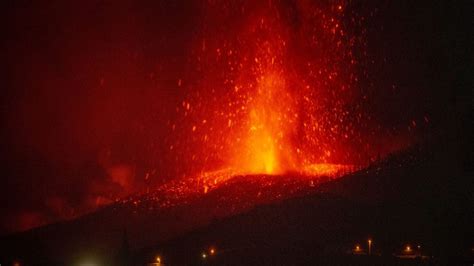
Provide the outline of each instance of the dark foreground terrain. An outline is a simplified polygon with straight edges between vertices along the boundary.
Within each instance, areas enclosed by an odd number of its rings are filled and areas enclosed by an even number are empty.
[[[158,255],[163,265],[368,265],[472,265],[474,251],[473,202],[473,182],[469,162],[470,150],[455,144],[457,140],[446,139],[442,142],[420,145],[373,163],[368,168],[337,179],[278,197],[265,197],[292,188],[286,181],[262,188],[250,181],[257,177],[243,178],[220,187],[203,197],[195,199],[186,204],[165,210],[153,210],[145,194],[137,204],[116,204],[76,220],[60,223],[1,238],[1,265],[9,265],[15,261],[28,265],[144,265],[155,261]],[[247,191],[251,195],[258,192],[264,199],[257,201],[239,195]],[[368,239],[372,239],[371,256],[367,256],[368,250]],[[411,259],[401,259],[395,255],[416,255]],[[413,252],[403,252],[407,244],[414,248]],[[356,244],[361,248],[355,253]]]

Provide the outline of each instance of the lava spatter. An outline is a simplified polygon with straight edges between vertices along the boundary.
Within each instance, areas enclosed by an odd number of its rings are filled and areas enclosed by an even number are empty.
[[[176,151],[178,160],[192,165],[185,175],[190,176],[227,169],[239,174],[276,174],[295,173],[315,175],[336,175],[342,169],[354,168],[355,163],[350,160],[351,149],[361,141],[359,137],[360,132],[356,124],[364,115],[354,104],[361,93],[355,92],[357,76],[354,52],[361,39],[349,36],[345,27],[350,26],[350,19],[345,18],[344,3],[311,4],[304,1],[296,1],[292,4],[276,2],[262,3],[244,2],[238,7],[228,4],[206,4],[204,8],[206,15],[202,22],[202,28],[196,39],[192,62],[199,77],[190,86],[188,95],[177,109],[182,118],[178,124],[172,123],[173,130],[177,135],[170,145]]]

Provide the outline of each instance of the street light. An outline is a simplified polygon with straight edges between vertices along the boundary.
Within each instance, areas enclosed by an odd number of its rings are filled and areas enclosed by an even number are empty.
[[[371,239],[368,239],[368,255],[371,255],[371,251],[372,241]]]
[[[406,245],[405,251],[406,253],[410,253],[412,250],[410,246],[411,245]]]

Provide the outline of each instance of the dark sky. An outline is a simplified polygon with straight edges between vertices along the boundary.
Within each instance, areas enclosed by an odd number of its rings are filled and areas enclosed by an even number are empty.
[[[149,170],[166,173],[150,182],[159,183],[174,176],[169,164],[172,159],[165,141],[170,133],[168,123],[176,119],[174,109],[189,92],[177,82],[183,77],[189,76],[191,52],[200,33],[203,20],[205,1],[90,1],[71,3],[60,1],[15,1],[3,7],[2,72],[4,76],[1,94],[1,145],[0,158],[3,163],[0,185],[0,234],[28,228],[32,226],[74,216],[132,192],[143,190],[146,184],[129,176],[143,176]],[[422,120],[426,115],[431,124],[428,130],[416,133],[423,137],[451,127],[472,108],[472,60],[470,56],[472,29],[472,4],[425,1],[350,1],[350,7],[366,15],[376,11],[363,25],[367,28],[367,52],[372,60],[366,62],[369,79],[365,81],[371,102],[368,108],[381,125],[391,128],[403,128],[414,118]],[[282,1],[282,8],[292,5],[290,1]]]

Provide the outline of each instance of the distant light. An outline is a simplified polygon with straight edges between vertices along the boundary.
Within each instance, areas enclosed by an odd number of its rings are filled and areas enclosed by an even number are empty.
[[[210,254],[213,255],[215,254],[215,249],[213,248],[210,249]]]
[[[206,253],[202,253],[202,258],[205,259],[207,258],[207,254]]]
[[[355,249],[358,253],[360,250],[360,246],[358,245],[356,245]]]
[[[411,252],[412,250],[410,246],[411,245],[407,245],[405,249],[406,252]]]
[[[161,263],[161,257],[159,256],[156,257],[156,262],[159,263]]]
[[[368,255],[371,255],[371,249],[372,243],[372,239],[369,238],[368,241]]]
[[[80,263],[79,266],[98,266],[98,264],[93,262],[82,262],[84,263]]]

